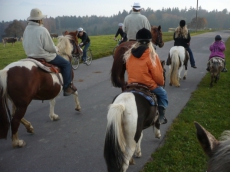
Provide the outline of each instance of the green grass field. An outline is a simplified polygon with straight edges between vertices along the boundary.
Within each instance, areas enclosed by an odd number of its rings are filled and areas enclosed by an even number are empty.
[[[229,104],[230,86],[230,77],[229,72],[225,73],[221,73],[220,78],[217,84],[214,84],[213,88],[209,88],[210,79],[210,75],[211,74],[207,73],[198,86],[197,90],[193,92],[193,93],[189,101],[182,111],[174,121],[167,133],[164,145],[155,152],[152,156],[152,161],[147,163],[144,168],[143,172],[204,172],[207,170],[206,166],[207,158],[200,146],[196,137],[196,130],[193,122],[196,121],[202,125],[209,131],[217,138],[220,137],[221,133],[225,130],[230,130],[230,125],[229,114],[230,108]],[[226,68],[230,69],[230,49],[225,52],[226,58]],[[226,43],[226,47],[230,47],[230,38]]]

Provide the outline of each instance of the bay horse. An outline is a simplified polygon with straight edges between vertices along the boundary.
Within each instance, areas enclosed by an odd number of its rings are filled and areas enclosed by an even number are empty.
[[[230,168],[230,131],[228,130],[224,131],[221,136],[220,139],[220,141],[218,140],[209,132],[202,126],[197,122],[194,122],[196,128],[197,134],[197,138],[202,148],[207,156],[209,157],[208,166],[207,172],[229,172]]]
[[[126,82],[125,81],[125,77],[126,65],[123,59],[123,56],[126,51],[131,48],[132,45],[136,43],[136,41],[128,41],[122,43],[117,47],[115,52],[114,55],[114,59],[111,71],[111,80],[112,84],[114,87],[118,87],[122,89],[123,92],[125,89]],[[161,26],[151,26],[151,30],[152,38],[151,42],[155,45],[160,47],[161,49],[164,45],[164,41],[163,43],[162,35]]]
[[[213,82],[217,83],[218,79],[219,81],[221,71],[224,69],[224,59],[223,59],[219,57],[214,57],[210,59],[208,63],[208,66],[211,77],[210,87],[214,86],[213,85]]]
[[[107,123],[105,140],[104,145],[104,156],[106,163],[108,171],[125,172],[128,168],[129,164],[134,164],[133,155],[137,157],[142,157],[141,148],[141,142],[143,135],[143,130],[151,126],[154,126],[155,137],[160,139],[161,135],[160,130],[159,131],[160,126],[158,118],[159,115],[157,109],[157,105],[151,105],[147,99],[138,93],[134,92],[123,92],[117,96],[113,102],[109,107],[107,118]]]
[[[59,119],[58,115],[54,113],[55,99],[59,94],[62,90],[62,86],[63,80],[61,74],[44,71],[39,67],[44,67],[41,63],[35,60],[27,59],[23,59],[16,62],[14,62],[6,66],[4,69],[0,70],[0,139],[6,139],[9,127],[11,124],[12,140],[12,147],[24,147],[26,143],[18,138],[18,129],[21,122],[26,128],[28,133],[33,133],[33,128],[30,122],[23,118],[26,112],[28,106],[32,100],[50,100],[50,112],[49,116],[51,120],[55,121]],[[68,56],[71,56],[72,46],[67,37],[59,40],[58,46],[59,54],[62,55],[61,53],[67,53]],[[80,111],[81,108],[78,97],[78,93],[77,91],[73,94],[76,105],[76,110]],[[10,100],[12,105],[12,114],[10,114],[9,106],[7,100]],[[65,50],[63,51],[64,46]]]
[[[170,50],[168,57],[167,63],[166,63],[169,67],[169,72],[170,80],[169,84],[170,86],[175,85],[176,87],[180,87],[180,85],[179,81],[181,78],[180,74],[183,69],[183,66],[185,66],[185,70],[183,78],[185,80],[187,76],[187,68],[189,57],[189,55],[186,50],[183,46],[173,46]]]

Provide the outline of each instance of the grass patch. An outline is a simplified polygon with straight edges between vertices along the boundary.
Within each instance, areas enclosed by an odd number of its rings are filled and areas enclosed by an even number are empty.
[[[213,134],[216,138],[220,137],[221,133],[225,130],[230,130],[229,126],[230,126],[229,114],[230,108],[229,104],[230,86],[230,76],[227,71],[227,73],[221,73],[220,79],[217,84],[214,84],[213,88],[209,88],[210,80],[210,75],[211,74],[207,73],[198,86],[197,90],[193,92],[193,93],[189,101],[182,111],[174,121],[170,128],[167,132],[165,141],[164,145],[152,154],[152,161],[147,163],[142,171],[143,172],[186,172],[184,171],[193,172],[205,172],[207,169],[206,164],[207,158],[199,144],[196,135],[196,130],[193,123],[195,121],[199,122],[202,125]],[[230,61],[230,48],[225,53],[227,63],[226,64],[227,69],[230,69],[230,63],[227,62]],[[228,39],[226,43],[226,47],[230,47],[230,39]]]
[[[113,41],[114,35],[101,35],[99,36],[89,36],[91,41],[90,49],[92,50],[93,58],[94,59],[96,59],[104,57],[111,55],[114,48],[117,44],[117,41]],[[4,67],[12,62],[25,58],[27,58],[26,57],[22,44],[22,42],[16,42],[14,46],[13,46],[9,43],[6,44],[6,47],[0,46],[0,69],[4,68]],[[173,33],[171,32],[164,32],[163,34],[163,38],[164,42],[171,41],[173,37]],[[54,39],[54,42],[56,46],[57,44],[57,39]],[[205,32],[198,32],[194,34],[200,34]]]

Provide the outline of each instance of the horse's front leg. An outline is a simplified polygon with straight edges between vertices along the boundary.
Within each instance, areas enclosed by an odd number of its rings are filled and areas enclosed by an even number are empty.
[[[24,118],[23,119],[22,117],[21,122],[25,127],[26,128],[28,133],[34,133],[34,129],[31,123]]]
[[[135,154],[134,153],[135,157],[141,158],[140,157],[142,156],[141,149],[141,143],[143,136],[143,132],[141,132],[141,135],[136,145]]]
[[[54,113],[54,108],[56,103],[55,99],[51,99],[49,103],[50,103],[50,112],[49,116],[52,121],[56,121],[59,120],[59,116],[58,115]]]
[[[73,95],[74,100],[76,104],[75,110],[77,111],[81,111],[81,108],[78,96],[78,92],[76,91]]]
[[[186,80],[187,74],[187,66],[185,66],[185,70],[183,79]]]
[[[183,66],[181,66],[178,71],[178,80],[181,80],[181,75],[180,75],[183,69]]]
[[[169,67],[169,72],[171,71],[171,65],[167,66]],[[169,85],[172,86],[172,84],[173,83],[169,82]],[[168,75],[170,74],[171,76],[170,72]],[[169,77],[171,77],[170,75]]]

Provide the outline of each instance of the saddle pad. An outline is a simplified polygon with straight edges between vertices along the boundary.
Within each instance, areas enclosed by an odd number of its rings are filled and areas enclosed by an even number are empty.
[[[156,106],[158,105],[157,102],[156,102],[152,99],[153,98],[141,92],[133,90],[132,90],[128,92],[130,92],[137,93],[141,95],[147,100],[148,100],[151,105],[153,106],[157,105]]]

